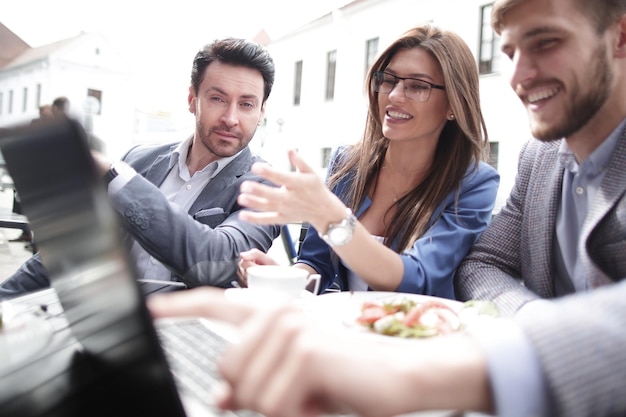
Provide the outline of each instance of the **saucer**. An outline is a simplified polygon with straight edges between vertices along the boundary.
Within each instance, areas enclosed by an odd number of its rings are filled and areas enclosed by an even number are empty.
[[[297,302],[302,299],[314,297],[312,293],[304,289],[298,297],[294,298],[290,295],[276,290],[271,290],[244,288],[227,288],[224,293],[226,298],[232,301],[259,306],[271,307],[292,302]]]

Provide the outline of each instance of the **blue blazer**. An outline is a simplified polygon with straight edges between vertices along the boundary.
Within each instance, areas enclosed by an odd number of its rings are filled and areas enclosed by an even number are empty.
[[[404,265],[404,276],[396,291],[438,296],[454,299],[453,278],[458,265],[490,221],[499,183],[499,175],[493,167],[481,162],[477,170],[469,171],[462,181],[458,198],[458,205],[455,205],[456,192],[452,192],[440,204],[430,220],[428,231],[413,243],[413,247],[400,255]],[[320,238],[318,232],[311,225],[303,242],[299,262],[309,265],[321,275],[320,292],[329,289],[348,291],[347,270],[332,253],[332,249]],[[347,175],[332,191],[346,203],[346,191],[353,177]],[[358,219],[371,205],[371,200],[367,197],[355,214]],[[331,168],[337,161],[337,151],[332,161]],[[392,249],[397,248],[394,242]]]

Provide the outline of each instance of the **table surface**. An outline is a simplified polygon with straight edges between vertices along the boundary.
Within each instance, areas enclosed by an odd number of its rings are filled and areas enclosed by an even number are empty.
[[[0,227],[5,228],[14,228],[23,229],[28,226],[28,219],[26,216],[12,212],[6,209],[0,209]]]
[[[53,289],[48,289],[12,300],[22,306],[36,308],[43,307],[46,311],[45,319],[54,330],[54,337],[49,344],[18,367],[0,367],[0,415],[21,417],[32,416],[72,416],[84,415],[86,409],[76,412],[76,398],[83,398],[81,403],[105,401],[106,393],[95,393],[95,376],[88,361],[81,357],[82,348],[79,342],[73,337],[63,314],[63,309]],[[354,293],[345,292],[303,299],[299,301],[304,310],[312,314],[320,314],[324,311],[334,310],[333,319],[337,320],[338,309],[349,312],[364,300],[383,300],[399,296],[395,293],[368,292]],[[409,415],[413,417],[485,417],[481,414],[449,412],[424,412]],[[88,406],[89,414],[93,415],[93,406]]]

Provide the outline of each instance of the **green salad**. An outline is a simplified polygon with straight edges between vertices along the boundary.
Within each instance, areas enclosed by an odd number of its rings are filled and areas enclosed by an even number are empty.
[[[399,297],[391,301],[382,303],[368,302],[362,304],[360,314],[357,319],[358,323],[379,334],[404,338],[421,338],[447,334],[462,330],[479,317],[498,317],[497,307],[493,302],[472,300],[463,303],[460,307],[453,303],[434,298],[423,301],[418,301],[405,297]]]

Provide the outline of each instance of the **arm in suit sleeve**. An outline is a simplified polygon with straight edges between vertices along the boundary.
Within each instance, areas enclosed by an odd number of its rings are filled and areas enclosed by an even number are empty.
[[[552,408],[551,416],[586,417],[616,415],[626,415],[626,349],[626,331],[626,282],[623,277],[619,283],[605,286],[586,293],[580,293],[555,300],[532,303],[520,310],[515,319],[528,337],[542,366],[547,388],[548,398]]]
[[[46,270],[41,262],[39,252],[31,257],[18,268],[16,272],[1,283],[0,284],[0,300],[13,298],[14,297],[24,295],[25,293],[44,289],[50,287],[50,281]]]
[[[521,231],[524,212],[524,202],[526,198],[526,188],[530,174],[531,164],[523,164],[524,156],[527,150],[527,143],[520,153],[520,159],[516,181],[505,206],[494,218],[488,227],[482,234],[470,252],[459,266],[454,281],[456,298],[462,301],[474,299],[491,300],[495,302],[503,315],[513,314],[527,302],[539,297],[521,285]]]
[[[225,194],[221,196],[230,202],[221,206],[201,210],[192,216],[167,200],[158,188],[140,175],[135,175],[132,179],[112,196],[113,206],[121,217],[125,230],[135,238],[147,252],[169,268],[175,275],[179,277],[190,287],[205,285],[228,287],[231,281],[237,279],[237,264],[240,252],[254,248],[267,251],[280,230],[278,226],[256,225],[238,220],[238,212],[243,209],[236,202],[240,182],[249,178],[248,174],[243,176],[227,189],[232,196]]]

